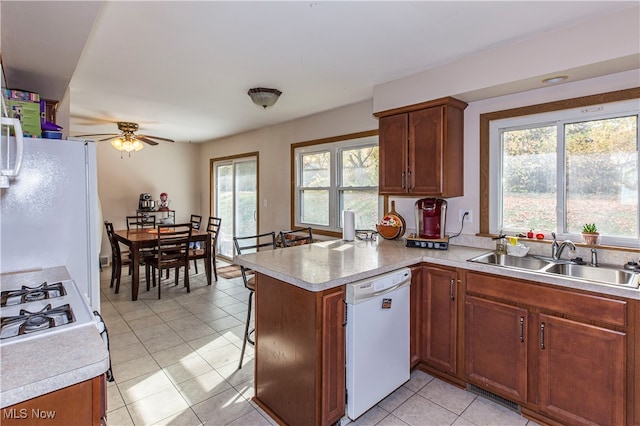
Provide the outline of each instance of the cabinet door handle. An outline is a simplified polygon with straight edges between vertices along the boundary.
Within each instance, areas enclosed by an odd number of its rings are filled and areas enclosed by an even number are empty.
[[[347,308],[347,304],[346,300],[343,299],[344,309],[344,320],[342,324],[343,327],[346,327],[347,323],[347,315],[348,311]]]
[[[450,299],[453,301],[455,301],[455,279],[451,279],[450,282]]]
[[[544,340],[545,337],[544,332],[545,328],[545,324],[543,321],[540,325],[540,349],[545,349],[545,345]]]
[[[412,189],[411,184],[411,171],[408,171],[407,176],[407,189]]]
[[[401,177],[401,188],[404,189],[405,189],[405,172],[402,172]]]
[[[520,342],[524,342],[524,318],[522,315],[520,318]]]

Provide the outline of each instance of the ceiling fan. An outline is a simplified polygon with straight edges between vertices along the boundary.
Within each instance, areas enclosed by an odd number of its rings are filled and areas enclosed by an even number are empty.
[[[128,122],[117,122],[117,126],[121,133],[101,134],[94,134],[76,135],[79,137],[108,136],[98,141],[105,141],[110,140],[113,147],[118,150],[128,152],[141,150],[143,146],[142,142],[152,145],[158,145],[159,142],[156,140],[174,143],[175,141],[171,139],[148,135],[138,134],[134,133],[139,129],[138,123]]]

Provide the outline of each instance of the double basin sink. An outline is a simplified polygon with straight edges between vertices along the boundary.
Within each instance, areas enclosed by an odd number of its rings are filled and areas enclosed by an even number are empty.
[[[560,260],[553,260],[548,258],[533,256],[529,256],[520,257],[498,254],[494,252],[490,252],[468,260],[472,262],[487,264],[509,268],[519,269],[542,273],[559,275],[564,277],[594,282],[604,284],[635,288],[639,288],[639,273],[622,268],[618,268],[607,265],[597,266],[592,266],[574,263],[570,261]]]

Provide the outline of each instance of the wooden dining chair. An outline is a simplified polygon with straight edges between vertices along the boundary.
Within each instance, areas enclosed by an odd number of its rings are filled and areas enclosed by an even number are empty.
[[[119,290],[122,272],[122,268],[125,264],[130,268],[132,263],[129,251],[121,251],[119,242],[115,238],[113,224],[108,221],[104,222],[109,241],[111,246],[112,253],[111,270],[111,276],[110,287],[115,287],[115,294],[118,294]]]
[[[312,227],[307,227],[305,228],[301,228],[284,231],[280,231],[278,245],[284,248],[294,246],[306,244],[310,244],[313,242]]]
[[[201,246],[202,242],[198,241],[192,241],[190,244],[189,256],[189,260],[193,260],[193,263],[196,274],[198,273],[197,260],[205,257],[205,248]],[[190,218],[190,222],[193,229],[199,230],[201,226],[202,219],[202,215],[197,215],[191,214]]]
[[[157,270],[158,284],[158,299],[161,299],[161,287],[162,271],[175,270],[175,285],[177,286],[179,282],[179,269],[184,266],[184,284],[189,294],[190,290],[188,268],[188,261],[189,245],[193,228],[190,223],[184,223],[182,224],[166,224],[157,226],[157,248],[155,257],[155,261],[152,265],[155,280],[155,273]]]
[[[134,216],[126,216],[127,230],[136,229],[151,228],[155,228],[156,224],[156,215],[136,215]]]
[[[216,252],[216,247],[219,229],[221,223],[221,219],[216,217],[209,217],[206,230],[209,235],[209,243],[211,246],[211,257],[207,260],[206,251],[206,247],[191,247],[189,251],[189,260],[193,260],[196,275],[198,273],[197,264],[197,260],[201,259],[205,259],[205,262],[212,262],[212,266],[216,282],[217,281]]]
[[[236,251],[238,255],[260,250],[262,248],[267,248],[276,249],[276,243],[275,232],[272,232],[242,237],[234,237],[233,239]],[[253,330],[249,331],[252,308],[252,301],[255,290],[255,276],[251,270],[241,265],[241,273],[244,285],[249,290],[248,307],[247,316],[240,359],[238,369],[242,369],[242,363],[247,341],[254,346],[254,341],[249,337]]]

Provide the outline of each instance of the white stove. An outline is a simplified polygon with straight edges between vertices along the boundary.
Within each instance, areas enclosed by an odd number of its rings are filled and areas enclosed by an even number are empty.
[[[85,297],[79,290],[74,281],[69,280],[55,282],[27,283],[13,283],[7,286],[3,283],[0,293],[0,346],[2,346],[70,331],[79,327],[93,326],[98,328],[98,323]]]

